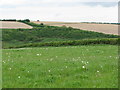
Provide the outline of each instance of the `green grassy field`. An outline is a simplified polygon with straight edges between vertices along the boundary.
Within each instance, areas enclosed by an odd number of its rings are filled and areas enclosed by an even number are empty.
[[[57,47],[49,47],[31,48],[11,49],[3,49],[3,56],[2,54],[3,60],[3,88],[54,88],[117,88],[118,86],[118,56],[117,54],[118,50],[117,46],[113,45],[90,45],[88,46],[77,46]]]

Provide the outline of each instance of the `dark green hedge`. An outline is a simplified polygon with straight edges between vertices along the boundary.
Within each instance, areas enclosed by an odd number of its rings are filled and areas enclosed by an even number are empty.
[[[90,39],[80,40],[76,40],[62,41],[46,42],[42,43],[31,43],[18,46],[10,47],[8,48],[18,48],[31,47],[36,47],[49,46],[59,47],[60,46],[70,46],[83,45],[88,45],[101,44],[117,45],[119,44],[118,41],[118,39],[116,38],[112,39],[114,38],[108,38],[110,39],[106,38],[105,38],[103,39]]]

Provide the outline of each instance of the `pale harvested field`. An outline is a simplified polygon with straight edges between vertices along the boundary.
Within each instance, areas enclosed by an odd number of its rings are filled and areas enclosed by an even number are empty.
[[[17,29],[21,28],[30,29],[33,27],[26,24],[18,22],[12,21],[0,21],[0,28],[5,29]]]
[[[64,26],[76,28],[84,30],[92,31],[105,33],[106,34],[111,34],[118,35],[118,25],[108,24],[95,24],[81,23],[72,23],[58,22],[39,22],[35,21],[33,22],[38,24],[43,23],[47,25],[56,26]]]

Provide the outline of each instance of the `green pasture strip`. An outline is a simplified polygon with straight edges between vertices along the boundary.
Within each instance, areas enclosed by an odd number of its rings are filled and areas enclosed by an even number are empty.
[[[114,45],[97,45],[91,46],[87,45],[89,46],[76,46],[56,47],[49,47],[31,48],[11,49],[3,49],[3,88],[20,88],[18,87],[25,88],[117,88],[118,86],[118,47]]]

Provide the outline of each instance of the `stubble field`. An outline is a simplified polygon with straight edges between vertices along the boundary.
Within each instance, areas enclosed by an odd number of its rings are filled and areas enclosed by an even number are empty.
[[[71,27],[83,30],[92,31],[99,32],[107,34],[111,34],[118,35],[118,25],[112,24],[94,24],[90,23],[92,24],[84,23],[73,23],[67,22],[69,23],[65,22],[48,22],[42,21],[38,22],[36,21],[32,21],[37,24],[43,23],[47,25],[54,26],[64,26]]]
[[[31,29],[33,27],[26,24],[20,22],[12,21],[0,21],[0,29],[20,29],[18,28]]]

